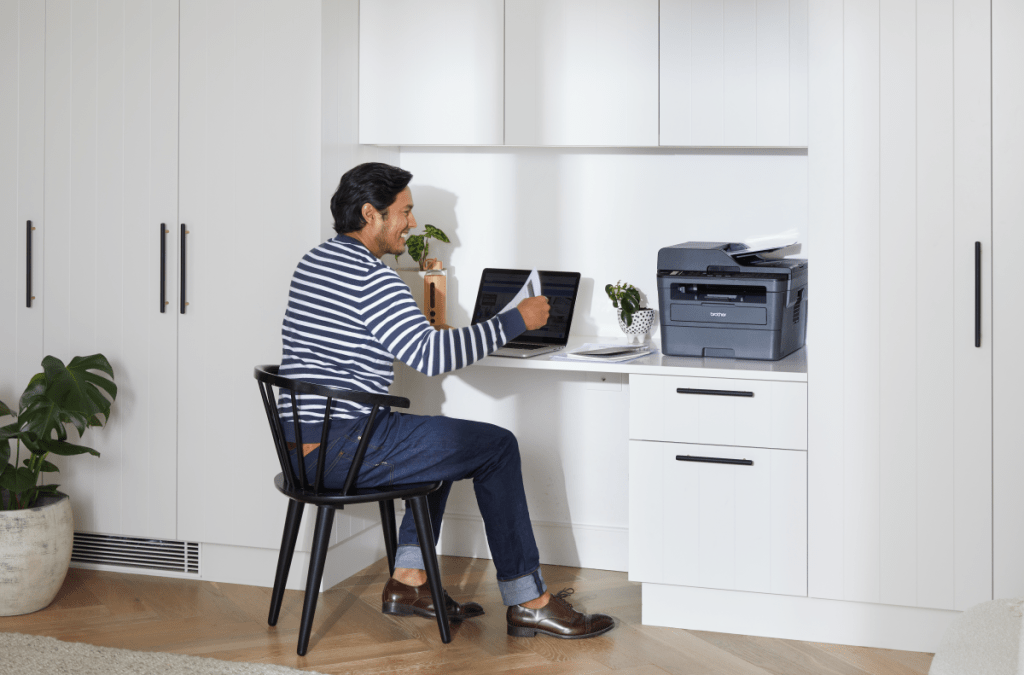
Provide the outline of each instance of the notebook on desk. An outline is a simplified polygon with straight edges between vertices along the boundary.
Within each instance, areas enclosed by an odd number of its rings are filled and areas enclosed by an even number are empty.
[[[551,309],[548,323],[540,329],[525,332],[490,355],[514,358],[527,358],[556,351],[567,345],[581,274],[573,272],[539,271],[541,289],[536,294],[547,296]],[[530,276],[530,270],[517,270],[488,268],[483,270],[472,318],[474,324],[490,319],[503,309],[516,295]]]

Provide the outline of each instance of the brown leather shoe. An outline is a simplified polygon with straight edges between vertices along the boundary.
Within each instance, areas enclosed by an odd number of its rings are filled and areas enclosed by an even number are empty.
[[[415,615],[428,618],[435,618],[436,616],[428,582],[418,586],[408,586],[390,577],[384,588],[382,595],[382,613],[403,616]],[[460,621],[484,614],[484,609],[478,603],[472,602],[461,604],[452,600],[445,590],[446,607],[449,621]]]
[[[552,595],[547,605],[539,609],[529,609],[520,605],[510,606],[507,611],[507,635],[518,637],[531,637],[539,633],[563,639],[578,639],[594,637],[607,632],[614,627],[615,622],[612,617],[602,614],[584,614],[575,610],[566,598],[574,592],[571,587]]]

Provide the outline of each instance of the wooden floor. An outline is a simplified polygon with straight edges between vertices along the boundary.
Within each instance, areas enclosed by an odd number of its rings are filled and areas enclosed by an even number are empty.
[[[513,673],[549,675],[564,673],[617,673],[623,675],[701,674],[780,675],[926,674],[933,655],[643,626],[640,622],[640,588],[622,573],[544,565],[544,578],[554,591],[571,585],[575,607],[612,614],[620,624],[611,632],[595,639],[568,641],[544,637],[512,638],[506,635],[504,613],[490,560],[444,557],[440,560],[447,590],[458,600],[477,599],[488,611],[484,616],[453,626],[453,642],[441,644],[435,622],[422,618],[385,616],[380,611],[380,593],[388,572],[382,560],[320,596],[309,654],[300,658],[295,653],[302,593],[288,591],[277,628],[266,625],[270,589],[247,586],[73,569],[54,603],[43,611],[19,617],[0,617],[0,632],[30,633],[101,646],[206,656],[225,660],[270,663],[328,673],[388,673],[444,674]]]

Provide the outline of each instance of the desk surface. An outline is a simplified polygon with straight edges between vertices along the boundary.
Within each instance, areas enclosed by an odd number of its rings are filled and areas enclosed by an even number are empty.
[[[566,348],[554,354],[522,359],[506,358],[490,356],[478,361],[475,366],[506,368],[575,371],[714,377],[737,379],[765,379],[802,382],[807,382],[806,346],[780,361],[766,361],[720,358],[707,358],[667,356],[661,353],[659,340],[652,340],[652,346],[658,349],[659,353],[623,363],[607,363],[553,359],[552,356],[577,349],[586,343],[626,343],[623,337],[572,336]]]

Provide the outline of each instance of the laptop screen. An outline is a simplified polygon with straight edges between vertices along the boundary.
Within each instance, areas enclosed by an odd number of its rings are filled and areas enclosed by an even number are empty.
[[[539,271],[541,286],[538,294],[546,296],[549,300],[551,307],[549,322],[539,329],[523,333],[514,340],[544,344],[563,345],[567,342],[580,281],[580,273]],[[527,280],[530,270],[488,269],[483,270],[472,319],[474,324],[490,319],[509,303]]]

